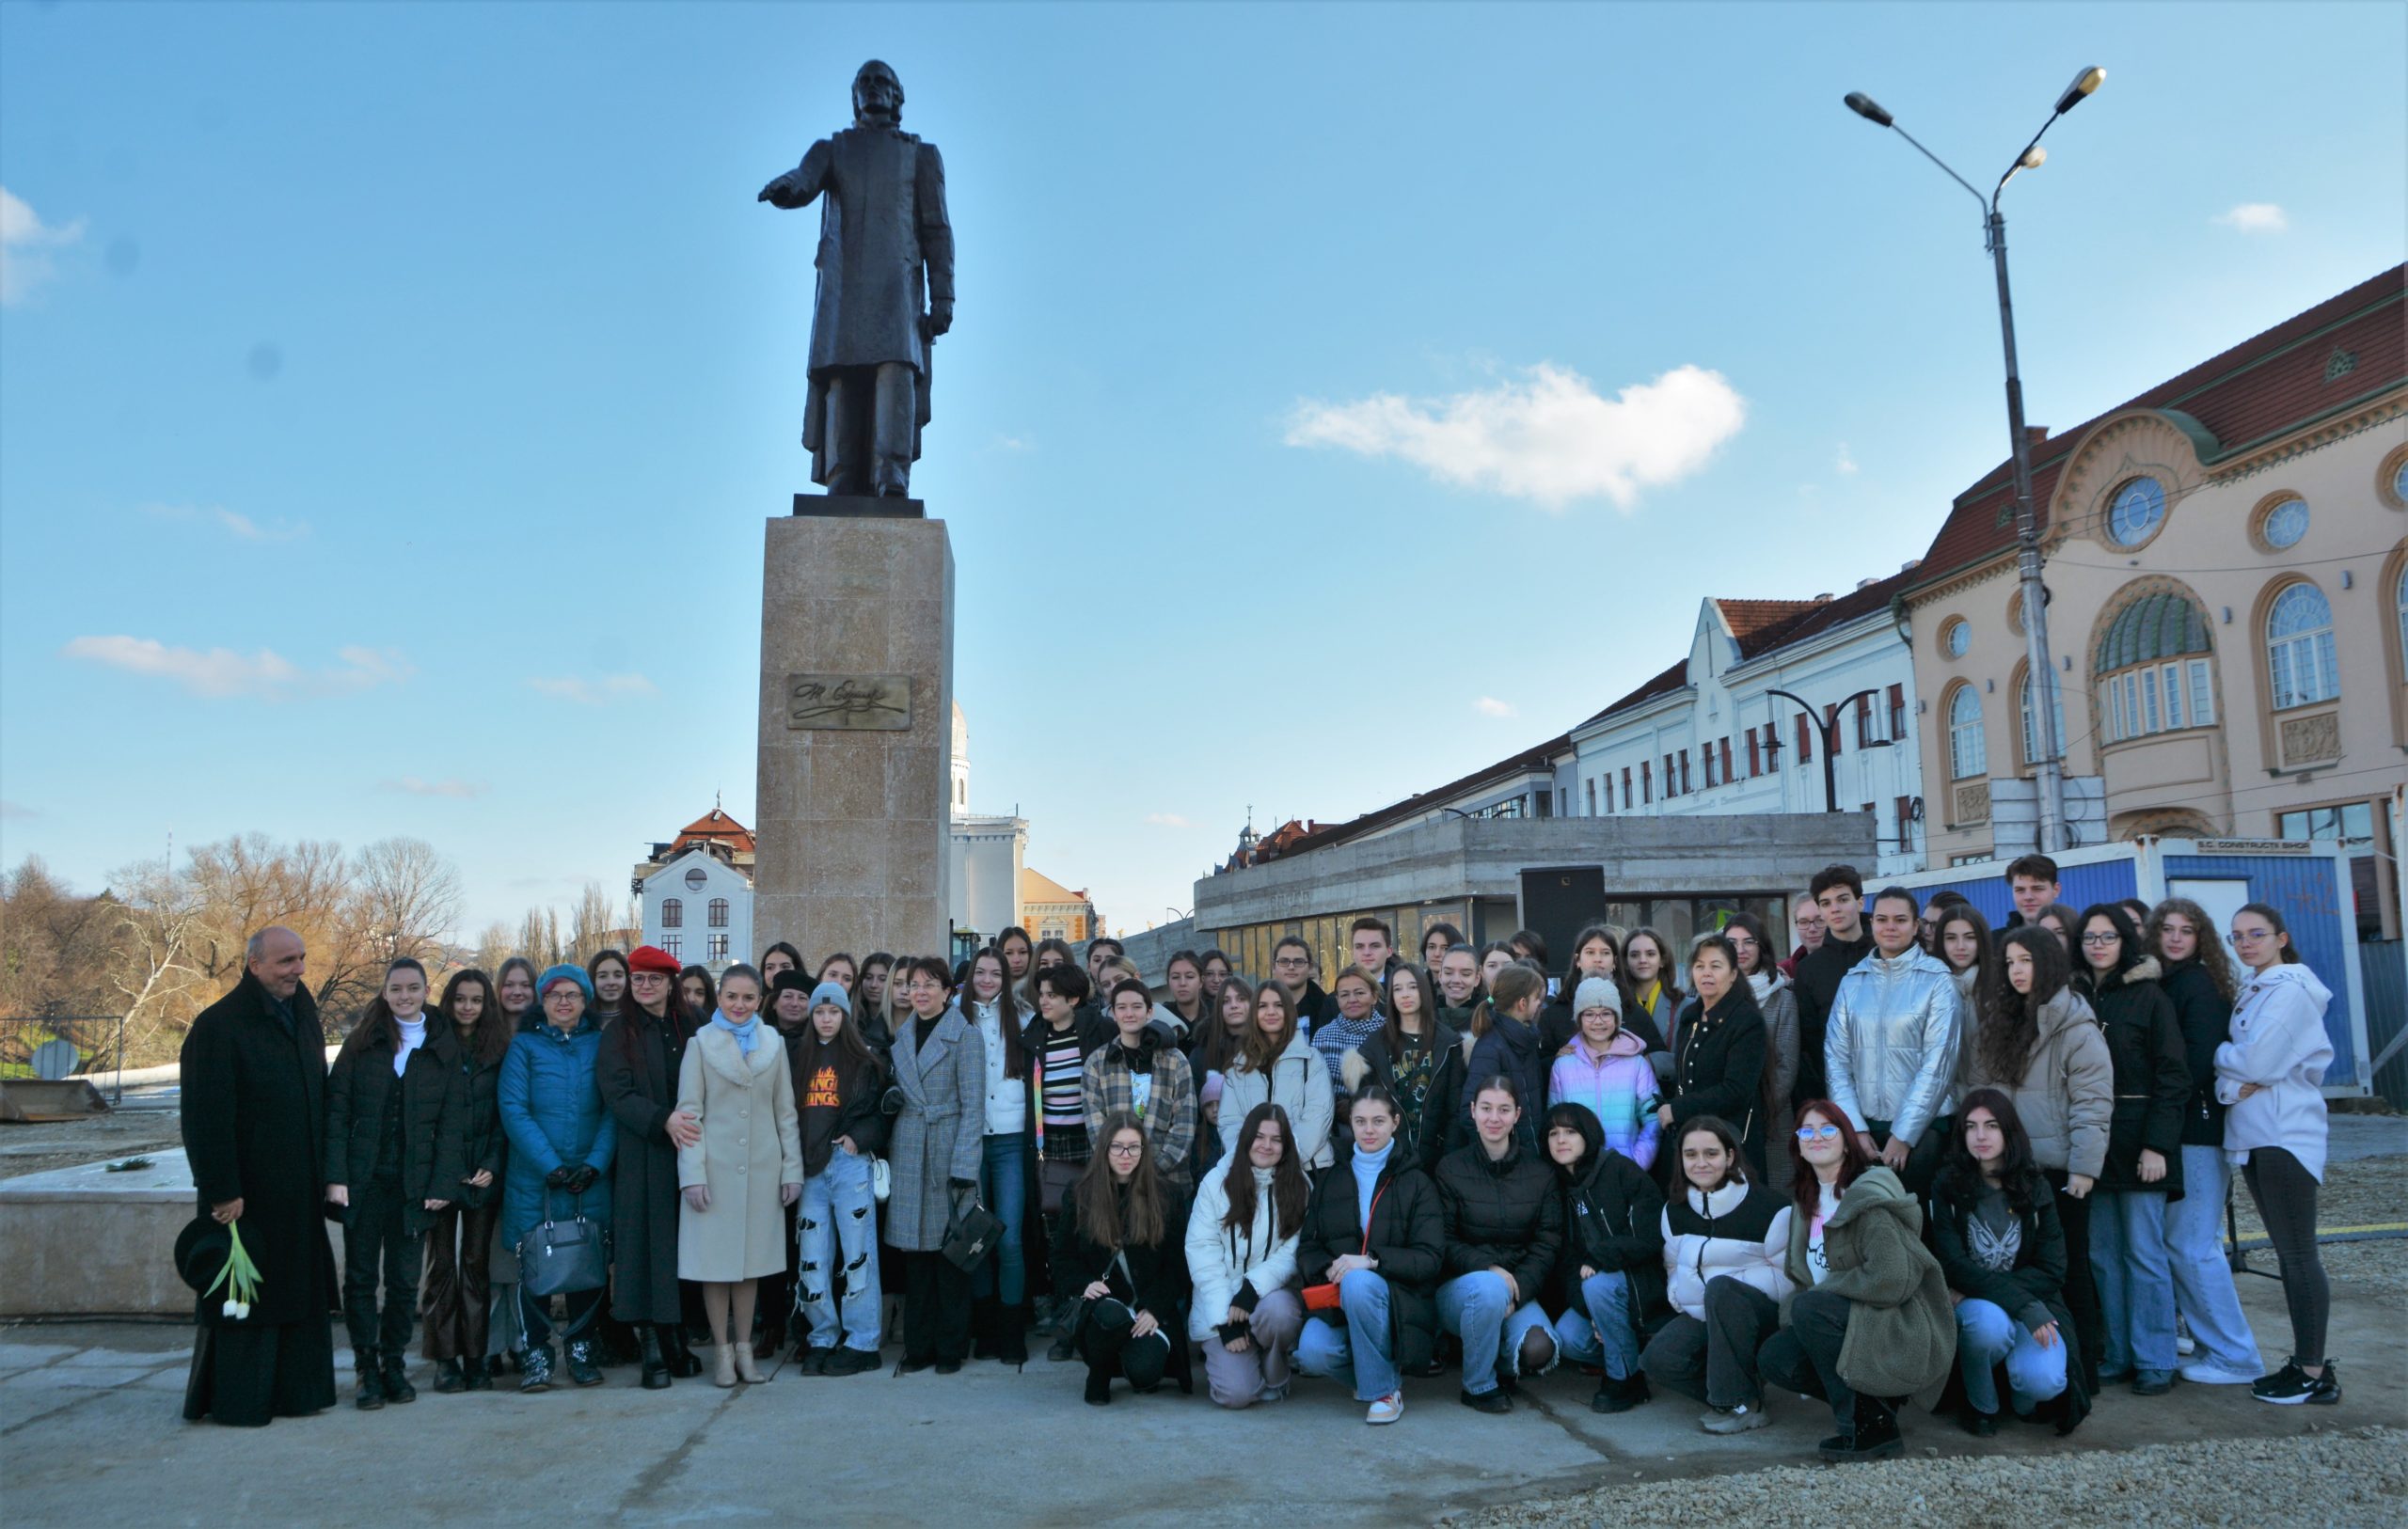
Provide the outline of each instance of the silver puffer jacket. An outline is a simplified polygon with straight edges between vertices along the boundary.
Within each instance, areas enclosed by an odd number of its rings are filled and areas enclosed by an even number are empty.
[[[1964,1022],[1957,986],[1944,963],[1917,946],[1896,957],[1884,957],[1876,950],[1842,977],[1826,1031],[1826,1072],[1830,1096],[1861,1130],[1872,1120],[1888,1121],[1891,1135],[1915,1145],[1935,1120],[1950,1111]]]

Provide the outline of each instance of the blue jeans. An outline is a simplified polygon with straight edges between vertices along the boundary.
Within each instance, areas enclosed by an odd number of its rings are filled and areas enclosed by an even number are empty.
[[[1353,1383],[1355,1400],[1368,1403],[1401,1391],[1401,1381],[1394,1357],[1389,1286],[1384,1277],[1370,1269],[1354,1269],[1339,1281],[1343,1321],[1336,1322],[1309,1316],[1304,1324],[1293,1359],[1294,1367],[1304,1373]]]
[[[1441,1327],[1462,1337],[1464,1357],[1464,1391],[1477,1396],[1497,1389],[1501,1376],[1518,1375],[1521,1345],[1526,1334],[1534,1329],[1548,1331],[1545,1316],[1534,1299],[1513,1307],[1506,1281],[1485,1269],[1452,1278],[1438,1288],[1436,1299]]]
[[[1027,1132],[988,1135],[984,1138],[980,1185],[984,1206],[1003,1222],[1003,1230],[990,1258],[982,1262],[973,1275],[973,1298],[999,1297],[1006,1306],[1017,1306],[1025,1299],[1026,1280],[1023,1230],[1027,1198],[1027,1159],[1031,1141]]]
[[[2223,1221],[2231,1170],[2220,1147],[2185,1143],[2180,1148],[2185,1197],[2166,1207],[2165,1234],[2177,1307],[2187,1320],[2198,1348],[2192,1363],[2239,1375],[2264,1374],[2253,1333],[2242,1310],[2223,1246]]]
[[[1994,1369],[2003,1360],[2018,1414],[2028,1414],[2036,1404],[2052,1399],[2064,1392],[2067,1376],[2067,1329],[2060,1325],[2055,1342],[2044,1348],[2024,1325],[1990,1300],[1968,1298],[1956,1307],[1959,1370],[1968,1402],[1979,1411],[1995,1415],[1999,1410]]]
[[[812,1348],[830,1352],[838,1345],[839,1325],[848,1347],[875,1355],[880,1341],[880,1288],[871,1159],[833,1147],[826,1168],[804,1181],[797,1215],[799,1302],[809,1326]],[[833,1260],[840,1252],[845,1287],[840,1311],[833,1286],[840,1271]]]
[[[1552,1323],[1560,1355],[1576,1363],[1600,1363],[1610,1379],[1625,1379],[1637,1371],[1640,1352],[1628,1280],[1621,1271],[1598,1271],[1580,1284],[1580,1305],[1570,1307]]]
[[[2102,1376],[2119,1376],[2133,1370],[2169,1374],[2176,1368],[2175,1299],[2165,1234],[2167,1201],[2160,1192],[2093,1192],[2090,1221],[2091,1262],[2098,1287],[2103,1330]]]

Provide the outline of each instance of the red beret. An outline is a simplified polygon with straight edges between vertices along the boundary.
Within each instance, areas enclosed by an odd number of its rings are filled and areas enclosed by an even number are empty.
[[[636,948],[627,958],[630,972],[644,971],[660,973],[674,977],[680,972],[681,967],[676,958],[657,947],[647,944]]]

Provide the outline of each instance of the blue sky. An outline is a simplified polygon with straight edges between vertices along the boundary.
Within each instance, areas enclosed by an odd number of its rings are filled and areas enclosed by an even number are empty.
[[[2083,64],[2110,71],[2007,198],[2031,418],[2060,429],[2399,260],[2408,244],[2408,12],[2396,6],[1006,7],[55,5],[0,5],[0,858],[36,853],[87,891],[130,859],[248,829],[355,843],[412,832],[461,863],[470,927],[605,880],[713,799],[751,819],[762,523],[809,481],[798,435],[816,215],[773,213],[752,194],[846,118],[852,70],[884,56],[948,166],[961,291],[915,489],[949,525],[958,569],[958,690],[971,720],[974,806],[1031,817],[1030,861],[1133,928],[1178,911],[1245,816],[1343,819],[1554,734],[1678,655],[1701,595],[1805,596],[1895,571],[2004,444],[1994,307],[1971,198],[1838,102],[1860,88],[1986,186]]]

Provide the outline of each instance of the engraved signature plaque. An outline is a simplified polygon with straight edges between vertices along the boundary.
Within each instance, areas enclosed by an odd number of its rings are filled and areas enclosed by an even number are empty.
[[[787,675],[788,728],[799,729],[908,731],[911,722],[911,678],[904,674],[861,675],[803,673]]]

